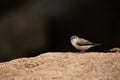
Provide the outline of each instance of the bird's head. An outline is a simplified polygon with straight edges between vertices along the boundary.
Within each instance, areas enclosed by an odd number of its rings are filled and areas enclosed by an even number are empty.
[[[71,36],[70,40],[73,41],[77,41],[79,37],[75,35],[74,35],[72,36]]]

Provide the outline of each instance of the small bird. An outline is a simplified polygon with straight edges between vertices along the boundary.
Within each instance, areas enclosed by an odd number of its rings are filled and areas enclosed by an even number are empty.
[[[77,37],[79,36],[73,35],[70,39],[70,40],[72,44],[76,49],[80,50],[80,52],[83,52],[92,47],[97,46],[95,45],[99,45],[101,44],[96,44],[82,38]]]
[[[109,49],[108,52],[119,53],[120,53],[120,48],[114,47],[116,48]]]

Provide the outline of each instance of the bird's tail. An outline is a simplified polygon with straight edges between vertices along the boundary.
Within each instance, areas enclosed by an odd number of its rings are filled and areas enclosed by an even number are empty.
[[[95,44],[95,46],[98,46],[102,44],[100,44]]]

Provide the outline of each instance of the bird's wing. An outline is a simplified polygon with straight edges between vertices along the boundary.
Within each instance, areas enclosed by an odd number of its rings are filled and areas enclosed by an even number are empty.
[[[93,45],[95,44],[91,42],[82,38],[80,38],[77,43],[79,45]]]
[[[90,45],[95,45],[93,46],[102,45],[100,44],[92,43],[92,42],[82,38],[79,38],[78,42],[76,43],[80,46],[84,46],[87,45],[85,46]]]
[[[78,42],[77,41],[77,45],[82,46],[83,46],[87,45],[85,46],[90,45],[97,45],[93,43],[94,44],[86,44],[88,43],[84,44],[82,42],[82,44]]]

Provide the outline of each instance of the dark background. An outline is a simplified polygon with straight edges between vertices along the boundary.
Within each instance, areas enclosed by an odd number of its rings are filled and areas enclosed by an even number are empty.
[[[74,52],[78,51],[72,46],[70,42],[70,38],[72,35],[76,35],[80,37],[84,38],[96,43],[103,44],[100,46],[98,46],[94,48],[89,49],[88,51],[94,51],[105,52],[109,49],[113,47],[120,47],[120,27],[119,4],[120,3],[115,0],[109,0],[111,1],[103,0],[1,0],[0,3],[0,61],[5,61],[15,59],[15,58],[26,57],[36,56],[42,53],[47,52]]]

